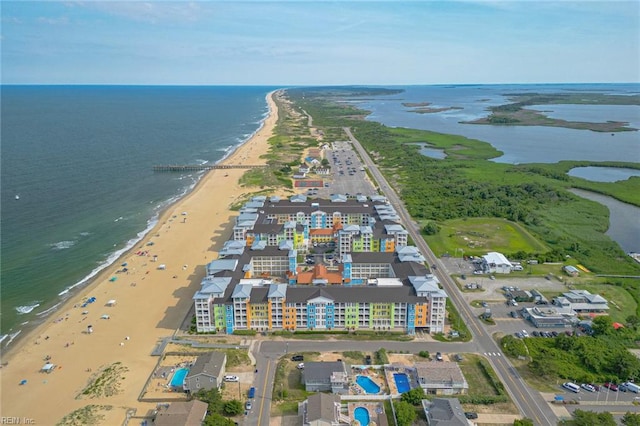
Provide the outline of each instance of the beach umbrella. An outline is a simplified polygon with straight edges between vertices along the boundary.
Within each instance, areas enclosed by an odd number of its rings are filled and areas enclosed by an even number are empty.
[[[19,383],[20,385],[24,385],[27,384],[27,380],[25,379],[21,380]]]

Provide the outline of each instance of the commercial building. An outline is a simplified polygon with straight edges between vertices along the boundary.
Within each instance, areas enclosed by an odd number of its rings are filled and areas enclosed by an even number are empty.
[[[509,274],[513,270],[514,266],[502,253],[494,252],[490,252],[483,256],[481,266],[484,273],[492,273]]]
[[[260,331],[285,330],[401,330],[412,335],[417,329],[427,332],[444,332],[446,293],[439,287],[437,278],[430,274],[424,263],[425,259],[415,247],[408,245],[408,233],[402,226],[395,211],[380,196],[355,200],[342,197],[308,202],[305,196],[297,195],[285,201],[275,197],[255,197],[243,206],[233,229],[233,238],[225,243],[217,259],[206,265],[207,274],[194,298],[197,331],[202,332],[227,332],[250,329]],[[322,262],[309,264],[304,260],[306,255],[323,246]]]

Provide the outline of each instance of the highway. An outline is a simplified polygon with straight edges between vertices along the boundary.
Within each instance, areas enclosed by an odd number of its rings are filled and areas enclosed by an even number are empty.
[[[433,272],[437,277],[472,333],[479,353],[488,353],[500,355],[487,357],[517,407],[523,416],[530,418],[537,425],[557,425],[558,419],[548,405],[537,391],[532,390],[520,376],[511,362],[505,357],[500,348],[464,300],[458,288],[451,277],[441,271],[445,269],[438,267]],[[368,168],[372,176],[378,183],[381,191],[387,198],[402,220],[416,245],[425,257],[430,265],[440,265],[439,260],[427,245],[398,195],[388,183],[362,146],[352,133],[350,128],[343,128],[364,163]]]

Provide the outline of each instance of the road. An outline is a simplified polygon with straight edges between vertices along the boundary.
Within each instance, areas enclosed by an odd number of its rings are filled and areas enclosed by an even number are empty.
[[[436,268],[433,272],[437,277],[472,333],[476,344],[479,348],[478,352],[483,353],[500,355],[487,357],[521,414],[533,420],[535,425],[556,425],[558,420],[546,402],[537,391],[533,391],[520,376],[511,362],[503,355],[501,350],[477,316],[472,312],[452,278],[441,272],[443,268]],[[378,183],[381,191],[387,198],[398,214],[416,245],[431,265],[440,265],[439,260],[427,245],[419,232],[418,228],[408,213],[404,205],[395,191],[388,183],[362,146],[352,133],[350,128],[343,128],[362,160],[369,169],[371,174]]]

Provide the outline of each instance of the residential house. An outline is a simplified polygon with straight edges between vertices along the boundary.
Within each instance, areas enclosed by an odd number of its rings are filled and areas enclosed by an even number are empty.
[[[302,381],[305,386],[305,390],[309,392],[325,392],[330,391],[334,393],[341,394],[348,392],[348,377],[345,365],[341,360],[336,362],[305,362],[302,374]]]
[[[435,362],[419,363],[415,364],[416,372],[419,384],[424,390],[426,394],[435,395],[454,395],[467,394],[469,386],[458,364],[454,362]]]
[[[467,419],[464,411],[458,399],[456,398],[435,398],[431,401],[427,400],[422,400],[423,409],[429,426],[468,426],[471,424]]]
[[[160,406],[153,421],[153,426],[174,426],[178,425],[185,426],[201,426],[207,413],[208,404],[199,400],[193,400],[188,402],[173,402],[167,406]]]
[[[302,426],[346,426],[351,424],[348,417],[341,414],[341,405],[340,396],[321,393],[317,393],[310,396],[298,406],[298,414],[302,417]]]
[[[223,381],[223,377],[225,373],[226,353],[217,351],[213,351],[199,356],[194,364],[190,369],[185,379],[185,383],[184,387],[185,391],[194,393],[202,389],[209,390],[215,388],[219,389]]]

